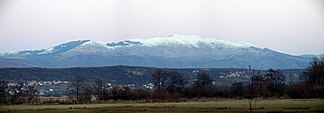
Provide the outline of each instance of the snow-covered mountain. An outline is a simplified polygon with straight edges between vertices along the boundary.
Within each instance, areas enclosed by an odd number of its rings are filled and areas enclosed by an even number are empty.
[[[6,53],[0,56],[4,59],[16,60],[15,63],[19,62],[23,64],[28,64],[32,66],[49,67],[77,67],[100,66],[125,65],[138,66],[160,67],[169,68],[214,68],[246,68],[250,65],[255,68],[259,69],[274,68],[305,68],[308,64],[311,58],[299,56],[295,56],[278,52],[265,48],[259,48],[250,44],[242,42],[233,42],[221,40],[217,40],[212,38],[205,38],[192,35],[171,35],[167,37],[159,37],[147,39],[133,39],[116,42],[107,42],[109,43],[89,40],[83,40],[73,41],[56,46],[45,49],[35,50],[27,50],[10,53]],[[7,67],[5,64],[0,67]]]

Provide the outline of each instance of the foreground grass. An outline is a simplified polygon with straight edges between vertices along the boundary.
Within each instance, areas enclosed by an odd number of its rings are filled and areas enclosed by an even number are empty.
[[[34,112],[43,113],[69,113],[73,112],[84,113],[113,113],[120,112],[124,113],[155,112],[165,113],[163,112],[183,113],[210,112],[248,112],[248,100],[238,100],[227,99],[223,100],[203,102],[188,102],[170,103],[172,102],[164,103],[125,103],[103,104],[88,104],[66,105],[0,105],[0,112],[13,113],[36,113]],[[275,99],[273,100],[257,100],[254,112],[323,112],[324,108],[323,100],[317,99]]]

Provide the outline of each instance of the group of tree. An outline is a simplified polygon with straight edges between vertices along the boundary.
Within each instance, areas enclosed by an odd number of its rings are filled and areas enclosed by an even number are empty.
[[[213,79],[209,76],[207,72],[199,72],[197,75],[195,80],[191,82],[187,82],[189,81],[183,77],[184,76],[177,72],[168,72],[164,70],[158,70],[153,74],[152,79],[152,81],[156,89],[153,89],[152,97],[150,98],[159,99],[166,99],[177,100],[181,98],[205,97],[209,97],[216,96],[216,87],[213,83]]]
[[[324,57],[320,58],[314,58],[312,62],[310,62],[310,66],[306,68],[302,76],[301,77],[301,81],[299,82],[289,84],[288,89],[288,94],[293,98],[324,98]]]
[[[154,89],[140,88],[134,88],[115,85],[117,84],[108,85],[105,82],[98,79],[91,83],[86,83],[84,79],[80,76],[75,76],[72,81],[72,82],[68,88],[67,93],[70,97],[70,101],[74,103],[87,103],[91,101],[91,99],[102,100],[119,100],[117,99],[126,100],[149,99],[170,100],[175,101],[181,98],[202,97],[209,96],[207,97],[212,97],[213,92],[215,88],[213,84],[212,79],[207,73],[203,72],[198,74],[196,79],[191,86],[188,84],[188,80],[183,77],[184,76],[177,72],[170,72],[163,70],[156,70],[152,77],[152,82],[155,87]]]
[[[269,69],[266,73],[262,74],[259,72],[256,73],[252,71],[251,78],[249,83],[243,82],[236,82],[232,84],[231,91],[231,96],[236,97],[241,97],[245,98],[254,97],[263,97],[268,98],[266,97],[275,98],[283,97],[296,98],[324,98],[324,57],[320,58],[314,58],[314,60],[310,62],[310,66],[306,68],[300,77],[299,81],[288,83],[285,80],[286,76],[279,70]]]
[[[227,88],[222,86],[217,86],[211,76],[206,72],[199,72],[196,77],[193,81],[189,81],[185,78],[180,73],[176,72],[169,72],[164,70],[158,69],[152,76],[152,82],[154,85],[154,89],[138,88],[129,87],[114,85],[108,85],[104,81],[96,80],[92,83],[86,83],[83,77],[77,76],[73,79],[71,84],[68,88],[68,95],[70,96],[73,103],[86,103],[91,101],[91,99],[102,100],[112,100],[110,99],[119,100],[117,99],[126,100],[149,99],[176,101],[182,98],[189,98],[212,97],[237,98],[253,98],[257,97],[270,98],[277,98],[285,96],[290,96],[294,98],[294,94],[290,93],[301,89],[294,89],[291,87],[297,83],[285,83],[285,76],[280,70],[272,69],[268,69],[265,73],[257,72],[250,70],[251,76],[250,81],[233,82],[231,87]]]
[[[234,82],[230,90],[231,92],[231,96],[234,97],[244,98],[245,97],[249,98],[254,97],[275,97],[275,98],[279,97],[284,96],[285,93],[284,92],[286,87],[285,78],[284,74],[279,70],[272,69],[268,69],[266,73],[262,74],[259,72],[255,73],[252,69],[251,73],[251,77],[249,82]]]
[[[168,72],[161,70],[156,71],[152,78],[153,78],[153,82],[156,87],[153,93],[156,97],[162,99],[173,98],[175,93],[179,98],[213,97],[232,98],[254,98],[258,97],[263,98],[282,98],[280,97],[289,98],[323,98],[323,80],[324,68],[323,59],[319,60],[318,59],[311,62],[311,66],[307,68],[301,77],[303,78],[300,81],[291,83],[287,83],[286,77],[282,71],[278,69],[269,69],[263,73],[259,71],[250,70],[250,81],[240,81],[232,83],[231,87],[219,86],[214,84],[215,81],[205,72],[199,73],[196,78],[193,82],[182,82],[186,80],[178,73]]]
[[[69,102],[67,103],[87,103],[91,102],[91,100],[101,101],[108,100],[112,100],[110,99],[116,100],[120,99],[121,100],[128,100],[145,99],[145,97],[149,94],[148,90],[136,88],[131,89],[130,87],[122,86],[115,84],[109,85],[105,82],[99,79],[96,80],[92,83],[86,82],[84,78],[81,76],[77,76],[73,77],[72,82],[68,87],[67,92],[68,97],[69,95]]]
[[[28,103],[37,102],[37,99],[35,98],[39,92],[38,91],[37,89],[32,86],[20,84],[9,86],[7,82],[5,81],[0,81],[0,104],[17,104]]]
[[[162,100],[177,101],[182,98],[218,97],[231,98],[245,98],[252,99],[257,97],[266,98],[278,98],[282,97],[295,98],[323,98],[324,94],[324,58],[319,59],[315,59],[311,62],[309,67],[307,67],[298,82],[288,83],[285,80],[286,77],[283,72],[277,69],[269,69],[265,72],[250,70],[249,69],[250,77],[249,81],[243,81],[233,82],[231,87],[217,86],[211,76],[206,72],[200,72],[197,74],[195,79],[191,80],[186,79],[183,75],[177,72],[172,72],[160,69],[157,69],[152,76],[152,83],[154,84],[154,88],[152,89],[140,87],[130,87],[114,84],[109,84],[99,79],[92,82],[88,82],[81,76],[74,76],[70,84],[67,89],[67,95],[70,97],[69,102],[74,103],[89,103],[93,99],[101,101],[114,99],[112,100],[137,100],[141,99],[152,100]],[[32,102],[39,92],[34,87],[26,85],[18,85],[9,87],[7,82],[1,80],[0,85],[0,99],[1,103],[13,103]]]

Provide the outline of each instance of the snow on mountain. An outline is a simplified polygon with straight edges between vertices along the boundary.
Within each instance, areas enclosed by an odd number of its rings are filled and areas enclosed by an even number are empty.
[[[131,46],[137,46],[142,45],[142,43],[137,41],[133,41],[125,40],[126,41],[121,41],[117,42],[107,43],[106,45],[112,48],[120,47]]]
[[[255,45],[243,42],[236,42],[238,43],[223,40],[219,40],[211,38],[205,37],[201,37],[193,35],[181,35],[173,34],[167,37],[158,37],[146,39],[133,39],[116,42],[108,43],[106,44],[111,47],[116,47],[135,46],[145,46],[149,47],[160,46],[181,45],[183,46],[194,47],[199,48],[199,45],[202,44],[207,44],[210,46],[220,46],[228,48],[247,48]]]
[[[88,41],[80,45],[81,46],[98,46],[107,47],[106,43],[104,42],[98,41],[88,40]]]
[[[278,52],[265,48],[259,48],[251,44],[242,42],[233,42],[222,40],[218,40],[211,38],[206,38],[193,35],[174,35],[176,34],[165,37],[158,37],[146,39],[133,39],[107,43],[98,41],[88,40],[78,40],[65,43],[45,49],[35,50],[26,50],[13,53],[7,53],[0,56],[4,58],[13,60],[19,56],[19,62],[30,63],[30,65],[34,65],[44,67],[76,67],[99,66],[124,65],[157,67],[174,68],[188,68],[192,67],[199,68],[212,67],[245,68],[250,65],[267,68],[271,67],[276,68],[304,68],[311,59],[307,57],[295,56]]]
[[[248,43],[242,42],[238,42],[238,43],[222,40],[218,40],[211,38],[203,38],[198,36],[192,35],[178,35],[174,34],[167,37],[158,37],[147,39],[133,39],[116,42],[105,43],[105,42],[90,40],[81,40],[73,41],[61,44],[57,46],[50,47],[45,49],[35,50],[26,50],[8,53],[5,53],[5,55],[42,55],[58,53],[66,52],[72,49],[80,47],[97,47],[97,49],[114,49],[122,47],[143,46],[149,47],[164,46],[182,46],[193,47],[198,48],[203,44],[207,45],[213,48],[217,47],[230,48],[244,48],[253,47],[253,45]]]
[[[24,56],[42,55],[52,54],[56,53],[60,53],[65,52],[74,48],[83,44],[84,43],[91,41],[89,40],[76,40],[78,41],[73,41],[61,44],[57,46],[51,47],[45,49],[35,50],[25,50],[14,52],[6,53],[3,55],[8,56],[22,56],[26,55]]]

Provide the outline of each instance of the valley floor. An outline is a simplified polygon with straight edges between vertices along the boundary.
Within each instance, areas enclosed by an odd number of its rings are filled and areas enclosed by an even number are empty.
[[[224,100],[215,101],[199,102],[177,102],[155,103],[118,103],[110,104],[112,103],[102,104],[89,104],[55,105],[0,105],[0,113],[36,113],[34,112],[43,113],[72,113],[70,112],[79,113],[140,113],[150,113],[154,112],[163,113],[168,112],[177,113],[181,113],[212,112],[231,112],[235,113],[240,112],[249,112],[249,100],[240,100],[226,99]],[[324,99],[263,99],[261,100],[257,100],[254,108],[253,112],[313,112],[315,113],[320,112],[324,112]]]

